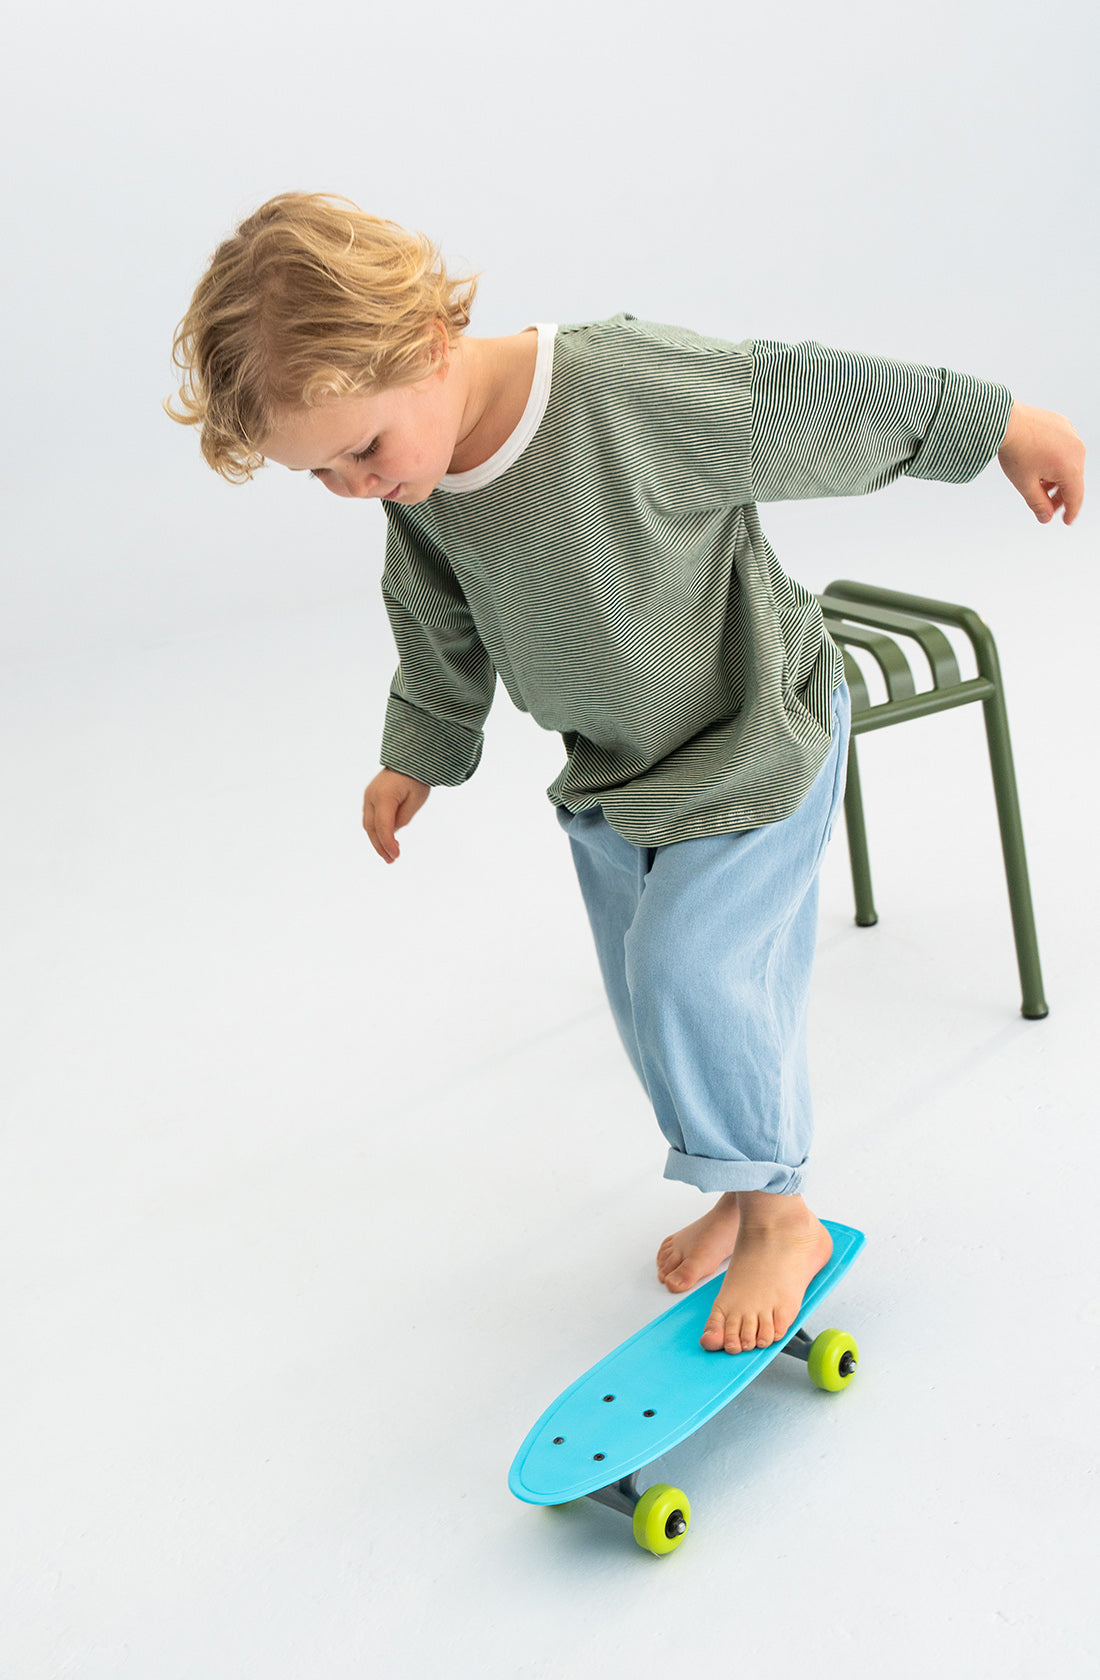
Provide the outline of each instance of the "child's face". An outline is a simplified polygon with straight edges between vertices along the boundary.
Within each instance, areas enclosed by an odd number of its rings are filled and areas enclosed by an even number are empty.
[[[443,362],[418,382],[369,394],[332,400],[316,407],[293,410],[260,448],[264,457],[293,471],[308,470],[337,496],[390,500],[409,505],[424,501],[447,472],[458,441],[462,410]]]

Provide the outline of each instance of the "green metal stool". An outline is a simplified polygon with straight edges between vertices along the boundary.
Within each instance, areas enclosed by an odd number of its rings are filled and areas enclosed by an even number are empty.
[[[1022,1014],[1032,1020],[1047,1016],[1002,680],[995,642],[987,626],[975,612],[962,606],[841,579],[830,584],[820,599],[828,632],[842,650],[846,677],[852,699],[852,732],[849,750],[845,812],[858,925],[869,926],[878,922],[873,898],[856,748],[858,734],[973,702],[982,701],[1023,997]],[[955,625],[966,634],[975,653],[978,677],[963,681],[951,642],[937,624]],[[894,637],[900,635],[920,645],[932,672],[933,688],[918,692],[906,655]],[[860,649],[874,658],[886,682],[887,701],[871,705],[868,686],[851,649]]]

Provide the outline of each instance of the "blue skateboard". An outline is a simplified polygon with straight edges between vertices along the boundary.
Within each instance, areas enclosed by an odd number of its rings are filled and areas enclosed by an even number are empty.
[[[857,1370],[858,1344],[847,1333],[828,1329],[812,1339],[802,1325],[848,1270],[866,1242],[862,1232],[823,1220],[834,1244],[831,1259],[812,1279],[796,1317],[782,1342],[734,1355],[706,1351],[698,1345],[723,1277],[697,1288],[618,1347],[562,1393],[529,1432],[512,1464],[508,1484],[516,1498],[535,1505],[558,1505],[586,1496],[631,1517],[636,1543],[658,1556],[681,1544],[690,1521],[690,1503],[680,1490],[658,1483],[639,1494],[636,1481],[641,1470],[684,1440],[740,1393],[782,1351],[807,1361],[811,1380],[821,1389],[836,1392],[848,1386]]]

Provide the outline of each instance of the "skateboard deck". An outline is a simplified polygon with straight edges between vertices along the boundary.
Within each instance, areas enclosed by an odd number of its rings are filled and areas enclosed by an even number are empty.
[[[811,1341],[801,1326],[849,1269],[866,1241],[861,1231],[824,1220],[833,1242],[832,1257],[810,1282],[798,1313],[784,1337],[768,1348],[749,1350],[736,1355],[705,1351],[698,1343],[724,1277],[719,1276],[688,1294],[601,1360],[560,1395],[532,1427],[517,1453],[509,1475],[509,1487],[516,1498],[535,1505],[562,1504],[589,1494],[624,1509],[639,1497],[632,1485],[614,1495],[614,1484],[626,1484],[640,1469],[671,1450],[724,1407],[785,1349],[809,1360]],[[817,1342],[836,1337],[846,1344],[837,1357],[849,1361],[832,1380],[822,1381],[810,1359],[811,1374],[822,1387],[842,1388],[855,1369],[855,1343],[838,1332],[827,1332]]]

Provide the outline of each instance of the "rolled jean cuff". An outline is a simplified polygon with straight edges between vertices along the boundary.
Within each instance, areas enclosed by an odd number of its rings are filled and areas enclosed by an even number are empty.
[[[667,1179],[688,1183],[705,1192],[765,1192],[784,1195],[800,1194],[806,1177],[806,1169],[772,1162],[732,1161],[690,1155],[670,1148],[663,1176]]]

